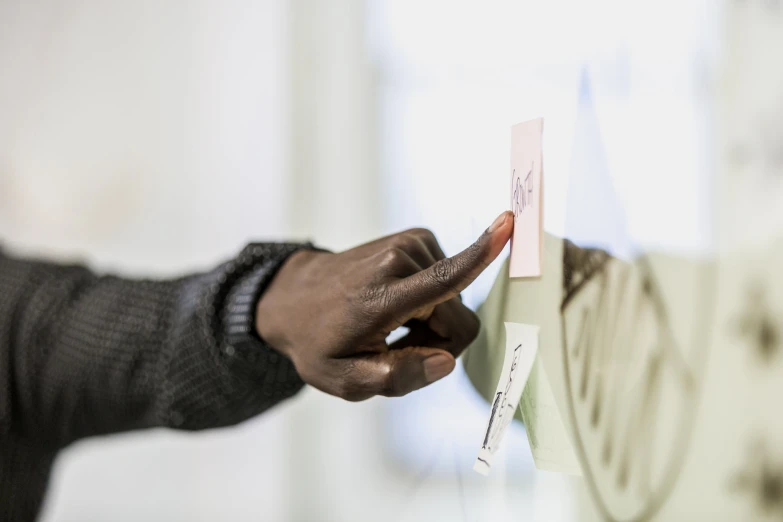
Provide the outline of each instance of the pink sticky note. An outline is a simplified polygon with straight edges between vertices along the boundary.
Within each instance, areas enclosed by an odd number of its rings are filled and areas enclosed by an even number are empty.
[[[511,131],[511,209],[514,214],[514,229],[511,241],[510,268],[510,277],[533,277],[542,275],[543,208],[543,188],[542,145],[543,119],[539,118],[512,126]]]

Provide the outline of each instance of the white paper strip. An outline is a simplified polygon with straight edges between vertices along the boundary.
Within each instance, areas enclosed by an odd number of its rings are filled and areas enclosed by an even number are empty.
[[[539,326],[505,322],[506,338],[506,348],[503,366],[492,404],[491,412],[483,442],[474,465],[474,470],[484,475],[488,475],[492,462],[493,455],[500,444],[507,427],[513,418],[538,351]]]

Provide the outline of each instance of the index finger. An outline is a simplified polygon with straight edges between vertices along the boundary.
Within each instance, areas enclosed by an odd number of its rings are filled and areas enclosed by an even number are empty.
[[[397,296],[397,303],[410,310],[414,310],[424,306],[431,306],[439,304],[457,296],[478,277],[483,270],[498,256],[509,239],[513,228],[513,215],[509,210],[500,215],[486,231],[469,247],[452,257],[440,260],[428,268],[401,280],[395,284],[396,288],[393,295]]]

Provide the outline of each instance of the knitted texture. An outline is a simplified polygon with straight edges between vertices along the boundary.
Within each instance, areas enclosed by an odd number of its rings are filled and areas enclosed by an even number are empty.
[[[83,437],[154,427],[196,430],[232,425],[256,415],[297,392],[304,385],[290,361],[260,340],[253,327],[256,304],[263,290],[284,260],[304,244],[256,244],[248,246],[237,258],[208,273],[166,281],[131,280],[110,276],[97,276],[84,267],[15,259],[0,253],[0,522],[34,521],[44,495],[51,466],[58,450]]]

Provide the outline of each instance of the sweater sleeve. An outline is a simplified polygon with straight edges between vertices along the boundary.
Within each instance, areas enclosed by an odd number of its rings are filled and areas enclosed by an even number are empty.
[[[256,415],[297,392],[303,385],[291,362],[263,342],[254,331],[254,314],[259,295],[286,257],[306,245],[282,244],[250,244],[238,257],[210,272],[168,281],[132,280],[109,276],[97,276],[85,268],[16,259],[0,255],[0,437],[12,437],[55,448],[88,436],[159,426],[195,430],[231,425]]]

